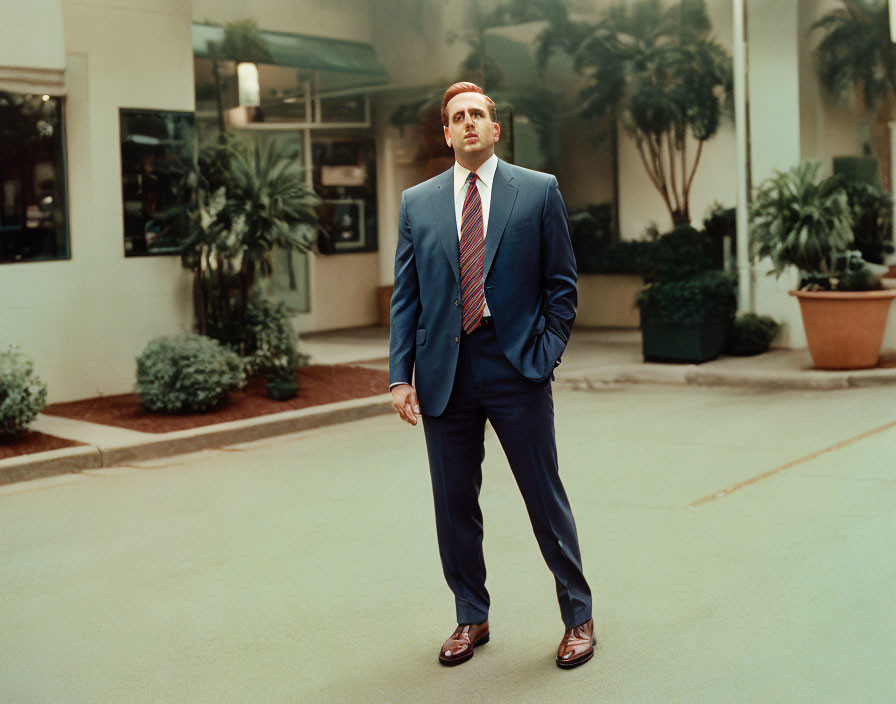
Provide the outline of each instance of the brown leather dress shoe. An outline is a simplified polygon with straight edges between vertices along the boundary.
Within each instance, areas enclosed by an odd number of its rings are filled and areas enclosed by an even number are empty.
[[[453,634],[443,645],[438,659],[443,665],[452,666],[460,664],[473,657],[475,647],[489,642],[489,626],[487,620],[481,624],[459,624]]]
[[[556,661],[558,666],[565,669],[571,669],[587,662],[593,657],[596,640],[593,634],[593,619],[567,630],[559,646]]]

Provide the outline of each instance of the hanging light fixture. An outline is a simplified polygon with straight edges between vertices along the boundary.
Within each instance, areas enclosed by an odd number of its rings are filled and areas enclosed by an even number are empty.
[[[260,92],[258,67],[255,63],[247,62],[241,62],[237,64],[238,91],[239,106],[243,107],[258,107],[260,104]]]

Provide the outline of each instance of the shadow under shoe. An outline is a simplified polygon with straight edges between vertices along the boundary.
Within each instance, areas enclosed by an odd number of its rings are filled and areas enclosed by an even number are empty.
[[[593,619],[566,631],[561,641],[556,659],[557,666],[564,669],[570,669],[586,663],[593,657],[596,640],[593,634]]]
[[[483,645],[489,641],[489,626],[487,620],[481,624],[459,624],[454,632],[442,646],[439,657],[440,663],[447,666],[453,666],[465,662],[473,657],[475,647]]]

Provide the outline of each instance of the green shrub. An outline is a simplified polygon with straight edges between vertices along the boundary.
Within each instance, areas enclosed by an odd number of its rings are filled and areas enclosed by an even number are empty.
[[[137,377],[136,390],[148,410],[173,413],[180,412],[198,412],[212,409],[222,401],[228,392],[241,388],[245,382],[242,359],[215,340],[193,333],[185,333],[180,335],[156,339],[149,343],[137,360]]]
[[[645,321],[688,326],[698,325],[705,322],[718,321],[726,324],[733,318],[737,308],[736,277],[716,269],[695,274],[683,279],[652,283],[639,293],[637,302],[642,312],[642,317]]]
[[[646,282],[668,282],[685,279],[712,268],[712,260],[708,238],[705,234],[688,225],[679,225],[673,230],[661,236],[654,244],[649,254],[649,261],[643,273]]]
[[[894,250],[892,239],[893,197],[874,185],[851,181],[842,177],[837,178],[846,194],[853,221],[854,248],[861,252],[862,259],[869,263],[883,264],[887,255],[892,254]]]
[[[729,338],[727,353],[738,356],[751,356],[767,352],[771,343],[779,334],[781,327],[777,322],[770,317],[757,315],[753,313],[747,313],[736,317],[733,323]]]
[[[32,361],[19,351],[11,347],[7,350],[0,352],[0,440],[9,439],[24,431],[46,404],[47,387],[34,372]]]
[[[275,302],[258,294],[252,294],[246,315],[246,361],[248,374],[260,374],[270,380],[294,380],[296,371],[306,360],[297,351],[297,334],[290,320],[288,312],[282,302]]]

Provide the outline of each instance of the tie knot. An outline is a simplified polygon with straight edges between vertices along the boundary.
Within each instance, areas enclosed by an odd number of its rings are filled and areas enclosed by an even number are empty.
[[[467,180],[470,185],[474,185],[478,177],[476,173],[471,171],[468,176]]]

